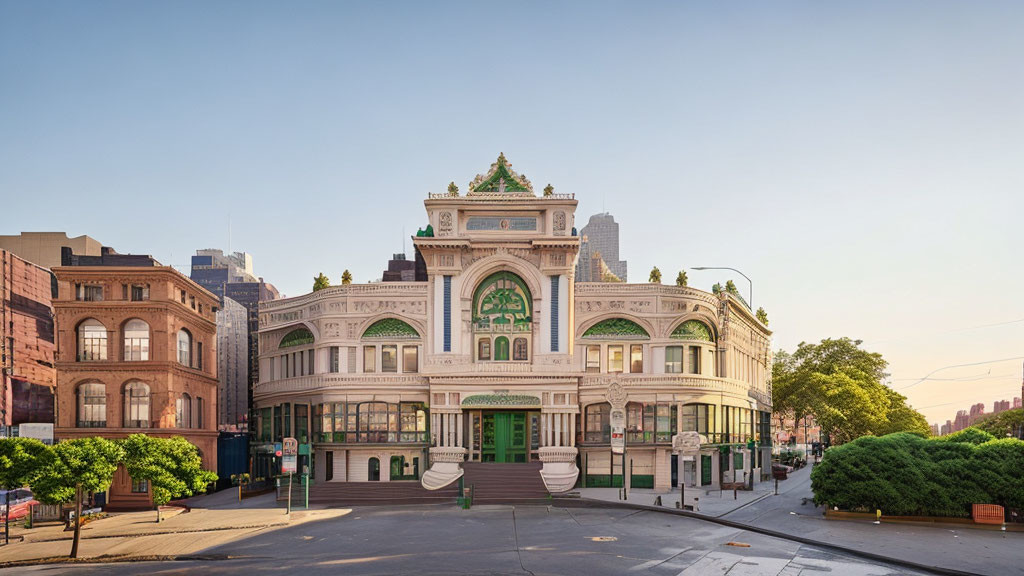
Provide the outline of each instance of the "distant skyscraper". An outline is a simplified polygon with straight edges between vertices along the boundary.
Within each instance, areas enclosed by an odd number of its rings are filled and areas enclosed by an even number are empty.
[[[930,427],[931,435],[936,436],[940,435],[940,429],[938,424],[931,424]]]
[[[593,257],[598,254],[612,274],[623,282],[627,282],[627,262],[619,259],[619,224],[614,221],[614,217],[608,212],[592,215],[588,223],[580,232],[581,243],[579,257],[576,270],[576,282],[599,282],[603,279],[599,276],[595,277],[595,270],[601,270],[601,266],[594,266]]]
[[[1023,408],[1022,407],[1022,398],[1016,396],[1013,400],[1013,409]]]
[[[234,412],[218,411],[218,426],[237,426],[239,431],[247,431],[253,384],[258,380],[258,302],[278,299],[279,293],[275,287],[254,275],[252,257],[248,253],[236,252],[227,256],[220,249],[203,249],[196,252],[192,259],[190,278],[219,297],[223,308],[230,308],[229,300],[243,307],[246,311],[247,326],[246,381],[245,409],[240,413],[241,421],[236,418],[221,421],[220,416],[227,418]],[[221,388],[231,388],[232,382],[226,381],[222,371]],[[218,339],[221,325],[218,321]]]
[[[190,278],[223,299],[224,295],[224,285],[230,283],[257,282],[258,280],[253,273],[252,258],[250,254],[241,252],[225,255],[222,250],[215,249],[198,250],[192,258]]]
[[[1010,400],[1002,400],[1000,401],[995,401],[993,404],[993,413],[996,414],[1006,411],[1010,409]]]
[[[249,327],[246,307],[225,296],[221,309],[217,313],[217,351],[218,373],[220,384],[218,391],[218,427],[223,430],[234,431],[247,430],[249,400],[248,387],[248,341]]]

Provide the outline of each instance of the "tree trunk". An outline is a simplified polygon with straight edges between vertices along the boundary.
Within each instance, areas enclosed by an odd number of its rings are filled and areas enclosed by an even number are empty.
[[[75,503],[76,501],[75,516],[75,525],[72,549],[71,548],[70,558],[78,558],[78,551],[80,535],[82,504],[82,489],[81,484],[76,484]]]

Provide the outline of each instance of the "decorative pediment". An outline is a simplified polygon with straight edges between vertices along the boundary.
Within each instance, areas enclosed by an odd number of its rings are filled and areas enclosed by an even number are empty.
[[[513,171],[510,164],[501,152],[496,162],[492,164],[486,174],[477,175],[469,185],[468,196],[497,193],[519,195],[533,195],[532,184],[524,175],[520,175]]]

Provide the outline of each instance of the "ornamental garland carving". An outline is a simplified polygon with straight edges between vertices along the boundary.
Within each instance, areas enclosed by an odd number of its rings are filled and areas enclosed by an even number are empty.
[[[558,211],[554,213],[553,223],[554,233],[556,235],[564,235],[566,231],[566,215],[564,211]]]
[[[404,314],[417,315],[421,315],[425,314],[425,302],[419,301],[406,302],[396,301],[378,300],[380,301],[358,301],[353,304],[353,311],[357,313],[367,313],[394,312]]]
[[[440,213],[439,220],[439,236],[449,236],[452,232],[453,227],[452,224],[452,212],[445,211]]]
[[[534,266],[539,266],[539,257],[534,253],[532,249],[518,248],[508,248],[503,246],[495,248],[475,248],[470,252],[464,252],[462,255],[462,268],[464,269],[478,261],[487,258],[497,255],[507,255],[515,257],[525,261]]]

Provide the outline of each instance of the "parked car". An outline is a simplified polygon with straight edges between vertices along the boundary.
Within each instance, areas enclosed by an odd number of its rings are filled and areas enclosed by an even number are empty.
[[[22,488],[24,489],[8,490],[0,490],[0,523],[7,518],[7,497],[9,491],[10,519],[13,520],[23,518],[28,515],[30,506],[39,503],[35,500],[31,490]]]

